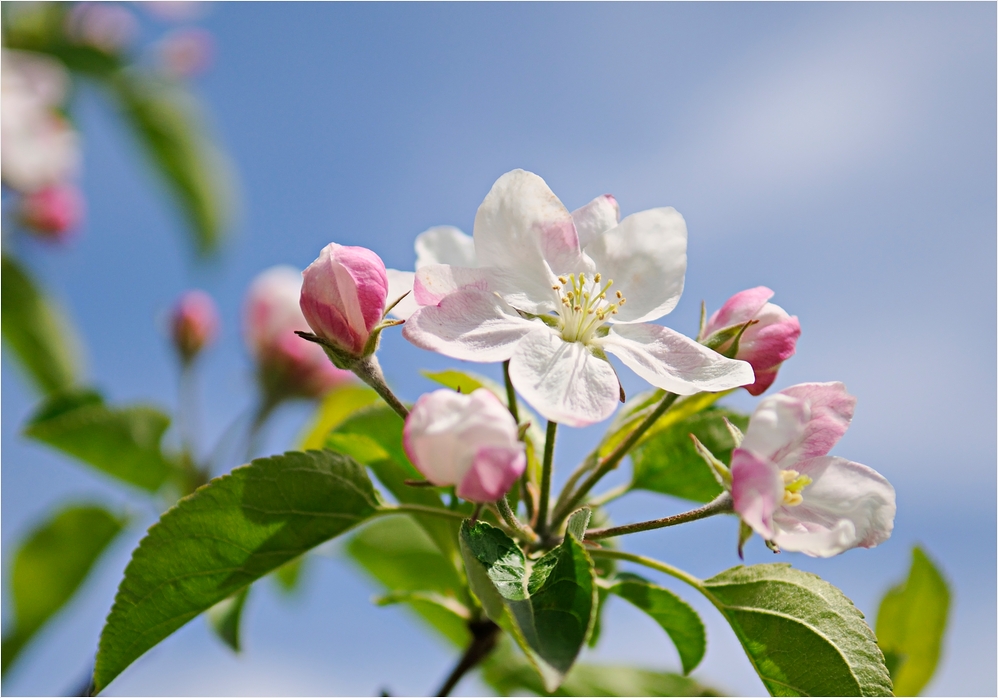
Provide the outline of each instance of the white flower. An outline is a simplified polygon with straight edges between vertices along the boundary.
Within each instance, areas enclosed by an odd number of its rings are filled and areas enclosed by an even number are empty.
[[[847,393],[842,383],[810,383],[796,385],[762,400],[752,415],[743,441],[733,453],[731,468],[734,509],[753,530],[784,549],[818,557],[829,557],[854,547],[872,547],[888,539],[892,531],[896,509],[894,489],[884,477],[869,467],[827,454],[849,427],[856,399]]]
[[[686,263],[686,227],[683,218],[672,208],[651,209],[619,220],[619,209],[613,196],[601,196],[571,214],[537,175],[519,169],[501,176],[487,195],[474,220],[475,267],[431,263],[416,270],[413,296],[421,308],[410,317],[402,334],[415,345],[459,359],[481,362],[510,361],[510,376],[516,390],[548,420],[580,427],[606,419],[614,410],[620,395],[620,384],[605,354],[613,354],[654,386],[682,395],[733,388],[753,382],[753,371],[747,363],[728,359],[669,328],[646,323],[672,311],[682,292]]]

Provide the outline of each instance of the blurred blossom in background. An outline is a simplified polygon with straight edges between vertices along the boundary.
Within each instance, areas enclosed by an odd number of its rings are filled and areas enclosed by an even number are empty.
[[[778,557],[839,586],[871,620],[883,591],[904,576],[912,543],[924,543],[952,582],[954,605],[941,666],[928,694],[996,694],[996,273],[996,6],[992,4],[220,4],[164,3],[134,5],[79,4],[70,15],[72,33],[100,48],[146,46],[140,58],[165,75],[190,76],[241,179],[243,207],[237,228],[215,261],[198,262],[177,235],[185,222],[169,203],[117,111],[94,83],[80,82],[71,95],[59,65],[5,49],[2,60],[2,165],[6,213],[46,186],[78,185],[86,202],[88,232],[60,251],[28,243],[17,250],[74,316],[87,342],[92,378],[113,400],[176,403],[174,351],[154,322],[190,287],[204,288],[219,302],[220,336],[200,359],[203,442],[211,444],[254,399],[254,364],[239,334],[244,293],[258,273],[280,263],[303,269],[328,242],[370,247],[394,269],[413,269],[415,235],[438,224],[471,231],[476,208],[499,175],[518,166],[542,175],[570,210],[611,192],[629,213],[670,204],[683,214],[690,233],[684,297],[663,323],[691,337],[697,334],[700,300],[713,309],[740,290],[765,284],[802,327],[796,355],[784,364],[770,392],[801,382],[839,380],[858,398],[855,420],[835,452],[875,468],[896,486],[898,511],[894,536],[882,546],[824,561],[787,553]],[[420,694],[437,684],[451,667],[452,651],[399,607],[378,608],[368,602],[375,589],[331,547],[306,570],[302,595],[288,599],[268,588],[250,598],[244,621],[244,652],[235,656],[197,619],[136,662],[108,689],[107,695]],[[57,694],[76,689],[90,669],[99,633],[130,552],[158,512],[18,434],[37,399],[5,351],[3,361],[3,565],[8,580],[13,544],[54,503],[96,498],[128,505],[135,519],[69,607],[50,624],[4,681],[5,694]],[[705,577],[737,564],[735,520],[725,517],[692,524],[681,540],[668,529],[637,534],[628,545]],[[679,658],[652,621],[616,603],[594,658],[676,671]],[[695,676],[727,692],[755,695],[765,692],[734,637],[715,612],[684,592],[708,623],[709,652]],[[379,354],[389,382],[410,402],[435,387],[417,372],[451,364],[387,331]],[[280,407],[261,453],[287,450],[310,413],[301,401]],[[610,511],[620,523],[674,514],[684,503],[645,493]],[[560,438],[557,462],[562,479],[599,436],[599,427]],[[747,563],[772,562],[773,555],[756,539],[745,550]],[[749,412],[757,400],[740,390],[725,401]],[[621,371],[628,395],[645,388],[638,378]],[[497,366],[468,365],[467,369],[498,377]],[[457,692],[486,691],[470,679]]]

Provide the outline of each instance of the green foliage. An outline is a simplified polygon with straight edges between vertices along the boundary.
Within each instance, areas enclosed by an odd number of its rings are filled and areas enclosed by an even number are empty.
[[[690,435],[692,433],[722,462],[729,463],[734,441],[724,422],[725,416],[741,429],[747,425],[748,417],[722,408],[710,408],[675,421],[665,429],[659,429],[654,436],[646,440],[632,452],[634,467],[632,488],[649,490],[699,502],[709,502],[722,492],[722,488],[710,468],[698,454]]]
[[[278,587],[283,593],[290,594],[299,588],[303,574],[303,569],[306,565],[307,555],[302,555],[293,559],[277,568],[272,575]]]
[[[658,405],[667,393],[660,388],[640,394],[628,400],[627,405],[618,412],[600,443],[598,453],[600,458],[607,456],[628,437],[635,427],[639,425]],[[644,433],[638,443],[639,445],[649,440],[660,432],[670,428],[678,422],[704,410],[732,391],[716,393],[703,393],[681,398]]]
[[[571,696],[716,696],[720,694],[694,680],[677,674],[647,670],[628,666],[579,663],[575,664],[565,678],[564,682],[552,693],[548,693],[534,670],[524,658],[513,651],[507,643],[503,643],[483,666],[482,677],[497,693],[504,696],[528,692],[540,695]]]
[[[97,506],[78,505],[64,508],[32,531],[16,552],[13,563],[12,586],[13,606],[16,622],[12,630],[2,641],[2,671],[12,664],[23,648],[44,623],[66,604],[84,580],[96,561],[125,525],[126,521]]]
[[[945,632],[950,601],[950,593],[945,578],[920,547],[914,547],[912,551],[912,563],[907,579],[889,590],[881,601],[876,622],[876,634],[892,678],[896,696],[917,696],[933,676],[940,657],[942,642]]]
[[[79,363],[77,357],[78,340],[74,328],[62,313],[41,291],[32,280],[27,271],[16,261],[5,253],[0,260],[0,293],[0,326],[3,338],[38,389],[44,393],[49,394],[70,388],[79,380]]]
[[[671,638],[679,653],[684,674],[688,674],[701,662],[706,650],[706,635],[704,625],[696,612],[686,603],[670,591],[633,574],[622,573],[618,575],[608,591],[628,601],[651,616]]]
[[[228,598],[218,603],[207,611],[207,617],[210,625],[217,636],[234,651],[238,653],[241,649],[240,638],[241,620],[250,586],[246,586]]]
[[[142,540],[127,567],[100,640],[94,677],[96,691],[103,690],[117,675],[142,654],[197,615],[290,560],[375,515],[380,501],[363,467],[346,456],[328,451],[292,452],[255,461],[214,480],[167,511]]]
[[[169,417],[150,407],[139,406],[113,408],[106,405],[100,395],[92,391],[78,390],[54,395],[41,406],[25,427],[25,435],[60,450],[113,477],[151,492],[157,491],[171,473],[172,465],[161,452],[161,439],[169,424]]]
[[[569,532],[561,544],[528,567],[527,558],[514,541],[499,529],[483,522],[472,524],[465,522],[461,529],[461,545],[471,586],[490,618],[513,635],[540,675],[547,690],[553,691],[561,684],[591,632],[597,595],[592,562],[581,544]]]
[[[463,578],[424,531],[408,516],[395,516],[373,521],[352,536],[346,546],[347,555],[390,593],[378,602],[382,604],[405,602],[421,617],[457,647],[465,647],[471,639],[466,623],[469,617],[467,594]]]
[[[188,221],[194,244],[199,253],[206,255],[216,251],[231,220],[233,194],[230,168],[222,152],[206,134],[194,98],[179,83],[135,70],[118,72],[108,84],[118,99],[124,116],[153,163],[162,176]]]
[[[120,55],[78,42],[66,33],[70,3],[37,3],[32,7],[4,13],[4,44],[6,48],[44,53],[58,59],[70,70],[94,77],[105,77],[120,69],[123,64]]]
[[[434,489],[405,485],[405,479],[423,480],[422,476],[411,463],[405,453],[402,440],[403,420],[386,405],[380,404],[359,410],[342,422],[327,438],[327,447],[349,454],[358,461],[370,467],[378,479],[393,496],[401,503],[440,508],[445,508],[440,496]],[[427,515],[415,515],[414,518],[427,533],[455,568],[460,568],[457,540],[458,521]]]
[[[723,614],[730,624],[763,682],[773,696],[886,696],[892,694],[891,681],[875,637],[860,612],[840,590],[815,575],[794,569],[785,563],[733,568],[702,582],[701,590]]]
[[[328,434],[352,414],[361,409],[379,401],[377,393],[370,387],[347,383],[335,387],[324,396],[310,422],[305,429],[299,445],[301,450],[319,449],[325,445]]]

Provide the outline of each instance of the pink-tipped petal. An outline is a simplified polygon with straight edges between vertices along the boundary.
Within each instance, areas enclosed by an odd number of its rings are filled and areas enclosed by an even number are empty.
[[[415,301],[420,306],[438,305],[448,295],[459,290],[469,288],[484,291],[490,291],[488,271],[484,269],[465,267],[452,266],[444,264],[434,264],[417,268],[413,289]]]
[[[510,489],[524,471],[526,466],[526,457],[523,449],[497,446],[484,446],[476,452],[471,467],[459,484],[456,490],[458,496],[470,501],[479,502],[489,502],[498,500]]]
[[[778,464],[785,460],[791,460],[795,462],[826,455],[846,432],[853,416],[857,398],[848,394],[843,383],[838,382],[798,384],[777,393],[806,403],[810,411],[810,417],[801,435],[796,443],[789,445],[787,449],[774,455],[774,459]]]
[[[584,206],[571,213],[577,232],[580,246],[584,249],[588,245],[598,236],[618,225],[620,218],[620,209],[617,200],[611,194],[605,194],[594,199]]]
[[[784,488],[779,469],[771,462],[743,449],[736,449],[732,455],[731,471],[732,477],[732,496],[734,509],[746,524],[767,540],[772,539],[774,533],[773,516],[782,502]]]
[[[724,328],[744,323],[756,317],[775,292],[766,287],[760,286],[736,293],[723,304],[709,319],[705,327],[704,336],[708,336],[713,333]]]

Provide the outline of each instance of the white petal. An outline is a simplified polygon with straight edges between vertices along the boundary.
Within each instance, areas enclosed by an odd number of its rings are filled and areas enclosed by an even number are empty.
[[[636,323],[656,319],[670,312],[676,306],[683,290],[686,267],[687,228],[683,217],[672,207],[647,210],[628,216],[617,226],[592,240],[585,250],[605,280],[613,279],[613,290],[621,292],[627,300],[612,321],[618,323]]]
[[[582,343],[566,342],[551,328],[543,326],[521,339],[511,359],[509,368],[511,381],[519,394],[543,416],[550,421],[577,427],[585,426],[604,420],[612,414],[619,400],[619,385],[616,375],[608,362],[595,356]]]
[[[392,309],[389,314],[398,319],[408,319],[419,307],[413,293],[414,273],[392,269],[385,269],[388,281],[388,292],[386,298],[386,305],[390,305],[398,299],[404,296]]]
[[[796,460],[785,459],[781,461],[777,458],[799,443],[811,418],[811,412],[806,402],[783,394],[776,394],[761,400],[752,414],[741,448],[745,449],[778,463],[785,469],[792,469],[796,467]]]
[[[464,289],[446,296],[439,305],[423,307],[409,318],[403,329],[402,335],[415,345],[453,358],[477,362],[499,362],[510,358],[518,342],[526,335],[541,325],[538,321],[530,321],[522,318],[507,304],[492,293],[474,289]]]
[[[580,246],[584,248],[599,235],[617,226],[620,219],[620,208],[615,198],[610,193],[596,198],[584,206],[571,213],[578,234]]]
[[[497,267],[509,276],[509,288],[522,290],[529,298],[546,299],[552,296],[552,276],[579,272],[584,267],[574,222],[569,212],[539,176],[522,170],[515,170],[504,175],[495,183],[478,210],[474,226],[474,238],[478,265]]]
[[[436,305],[446,296],[458,290],[469,288],[473,288],[484,291],[491,291],[488,270],[473,268],[452,266],[444,264],[435,264],[418,268],[415,274],[414,289],[414,299],[419,306]]]
[[[474,267],[478,266],[475,250],[474,239],[457,228],[452,226],[438,226],[429,229],[416,237],[415,248],[417,254],[416,269],[432,264],[444,264],[462,267]]]
[[[669,328],[648,324],[614,325],[607,337],[597,341],[606,351],[613,354],[636,373],[654,386],[681,395],[688,395],[703,391],[717,392],[752,383],[754,378],[751,366],[746,362],[729,359]]]
[[[827,557],[854,547],[872,547],[888,539],[892,531],[896,510],[895,490],[884,477],[869,467],[837,457],[823,456],[798,464],[799,471],[814,481],[802,491],[803,503],[795,507],[782,507],[774,518],[782,532],[775,540],[788,551],[799,551],[812,556]]]

